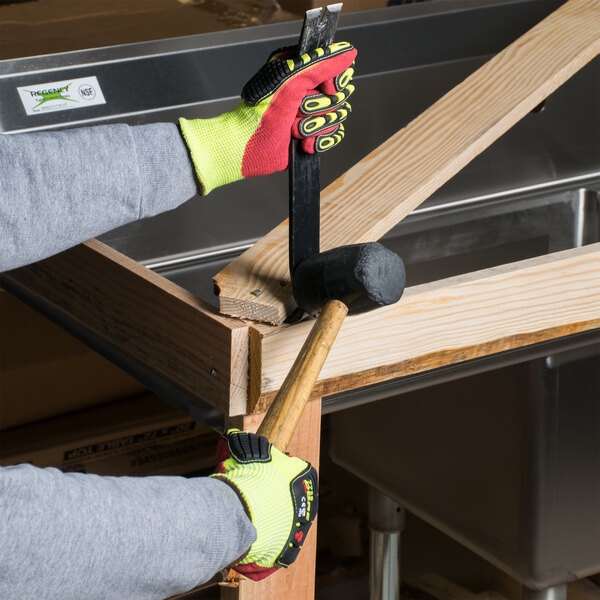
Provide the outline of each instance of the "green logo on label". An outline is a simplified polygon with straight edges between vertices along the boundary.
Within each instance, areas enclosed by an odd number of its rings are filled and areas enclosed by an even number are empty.
[[[46,90],[33,91],[29,90],[24,90],[28,92],[33,96],[41,97],[41,101],[37,105],[33,107],[34,109],[49,101],[54,100],[66,100],[76,102],[78,101],[64,96],[62,95],[67,92],[69,87],[72,83],[67,84],[67,85],[60,88],[54,88]]]

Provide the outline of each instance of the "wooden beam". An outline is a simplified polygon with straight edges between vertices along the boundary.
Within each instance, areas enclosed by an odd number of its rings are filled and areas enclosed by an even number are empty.
[[[225,414],[242,414],[246,412],[248,359],[248,327],[243,322],[220,315],[216,309],[187,291],[96,240],[92,240],[43,261],[3,274],[2,281],[7,287],[16,286],[43,298],[58,309],[125,353],[205,402],[222,409]]]
[[[600,3],[596,0],[571,0],[492,59],[333,183],[322,194],[321,223],[321,244],[323,251],[344,244],[375,241],[389,230],[600,52]],[[214,280],[219,289],[221,313],[280,325],[294,307],[290,283],[287,254],[288,234],[286,220],[217,275]]]
[[[313,394],[322,396],[436,368],[600,327],[600,243],[547,255],[409,288],[398,304],[346,319],[318,380]],[[291,326],[275,327],[258,324],[251,328],[250,405],[256,411],[266,410],[288,371],[311,327],[312,320]]]
[[[317,521],[315,521],[295,563],[286,569],[282,569],[260,582],[255,582],[242,578],[237,584],[222,587],[221,599],[226,600],[261,600],[282,598],[288,600],[315,600],[315,578]],[[319,463],[321,424],[321,399],[317,398],[308,402],[295,433],[288,447],[288,452],[309,462],[318,469]],[[230,425],[248,431],[256,431],[264,416],[263,413],[231,419]]]

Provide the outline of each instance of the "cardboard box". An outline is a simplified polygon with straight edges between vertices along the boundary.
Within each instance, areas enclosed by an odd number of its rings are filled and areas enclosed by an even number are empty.
[[[6,429],[143,393],[147,391],[144,386],[69,334],[7,292],[0,290],[0,429]]]
[[[94,473],[104,475],[180,475],[212,471],[216,463],[215,452],[219,435],[215,432],[202,426],[154,395],[146,394],[140,396],[0,432],[0,465],[28,463],[41,467],[57,467],[64,471]]]

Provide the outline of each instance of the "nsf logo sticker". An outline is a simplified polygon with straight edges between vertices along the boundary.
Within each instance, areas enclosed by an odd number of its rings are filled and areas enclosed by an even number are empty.
[[[84,83],[79,86],[78,91],[81,98],[85,100],[90,101],[94,99],[96,95],[96,91],[93,85],[89,83]]]
[[[27,115],[32,115],[49,112],[87,107],[106,103],[106,102],[96,76],[18,87],[17,90]]]

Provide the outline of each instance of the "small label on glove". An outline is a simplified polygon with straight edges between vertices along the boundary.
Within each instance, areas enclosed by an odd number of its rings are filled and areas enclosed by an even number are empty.
[[[97,79],[95,76],[17,87],[19,95],[27,115],[31,115],[49,112],[87,107],[106,103],[105,99]]]

